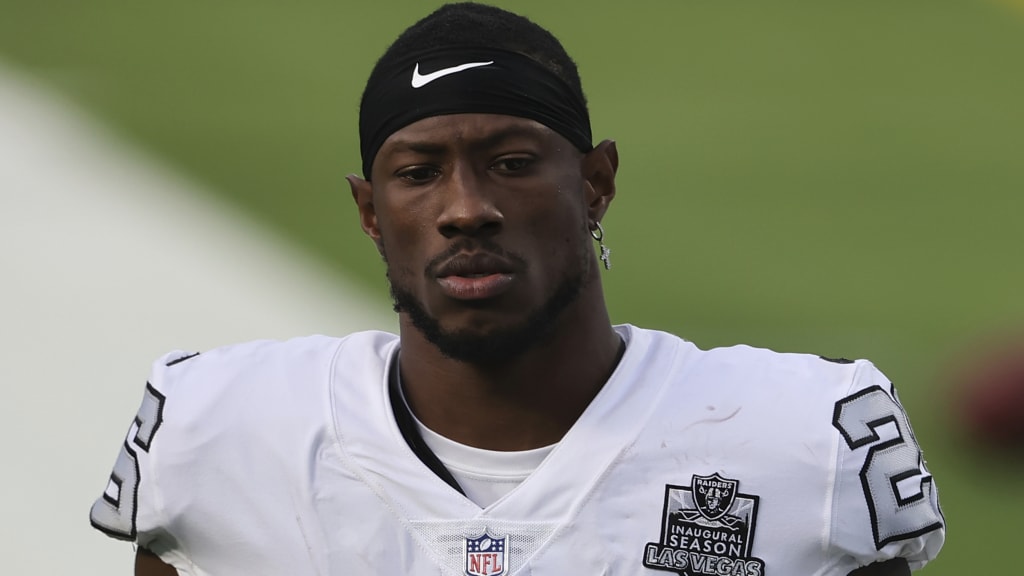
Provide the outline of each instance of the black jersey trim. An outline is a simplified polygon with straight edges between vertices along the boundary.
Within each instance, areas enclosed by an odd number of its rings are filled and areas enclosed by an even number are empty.
[[[396,353],[391,363],[388,379],[389,395],[393,414],[397,425],[406,443],[417,457],[438,477],[462,495],[467,495],[450,472],[428,446],[422,437],[413,416],[409,410],[402,394],[398,360],[400,354]]]
[[[195,357],[201,353],[199,352],[193,352],[195,353],[188,354],[179,358],[175,359],[165,363],[165,367],[171,367],[175,365]]]

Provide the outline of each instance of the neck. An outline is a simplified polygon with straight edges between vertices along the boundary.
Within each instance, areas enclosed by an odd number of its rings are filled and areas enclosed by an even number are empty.
[[[621,340],[610,324],[602,295],[597,293],[596,305],[586,306],[585,297],[565,311],[545,342],[499,364],[473,364],[447,358],[405,318],[401,319],[401,369],[403,389],[411,409],[426,427],[454,441],[480,448],[505,451],[533,449],[558,442],[581,415],[615,368],[623,348]]]

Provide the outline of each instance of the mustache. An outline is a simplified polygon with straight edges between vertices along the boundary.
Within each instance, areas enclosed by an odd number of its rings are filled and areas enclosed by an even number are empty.
[[[514,252],[506,249],[499,244],[489,239],[462,238],[456,241],[441,253],[432,258],[424,269],[428,277],[433,277],[437,275],[441,268],[458,255],[465,253],[487,255],[513,263],[520,269],[524,269],[528,266],[525,258]]]

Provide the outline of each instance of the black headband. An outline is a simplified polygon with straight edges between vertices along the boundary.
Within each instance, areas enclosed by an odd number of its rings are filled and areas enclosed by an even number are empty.
[[[390,135],[413,122],[433,116],[463,113],[489,113],[509,115],[534,120],[561,134],[582,152],[592,150],[592,135],[586,103],[562,78],[527,56],[504,50],[478,47],[444,47],[415,53],[384,65],[372,75],[364,93],[360,110],[359,130],[364,178],[369,179],[374,157]]]

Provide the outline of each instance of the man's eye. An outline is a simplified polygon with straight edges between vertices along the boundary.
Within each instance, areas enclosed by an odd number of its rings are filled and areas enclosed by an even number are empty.
[[[400,170],[395,174],[400,178],[415,182],[419,182],[426,181],[437,176],[440,172],[437,168],[426,166],[415,166]]]
[[[501,158],[493,164],[491,168],[494,170],[506,172],[515,172],[520,171],[528,167],[533,162],[533,158],[522,156],[517,156],[515,157],[511,157]]]

